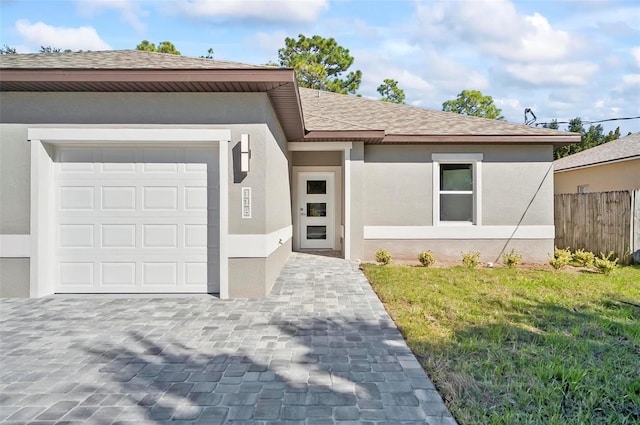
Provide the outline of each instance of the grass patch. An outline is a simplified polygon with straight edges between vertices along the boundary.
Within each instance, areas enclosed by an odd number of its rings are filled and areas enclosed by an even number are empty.
[[[640,267],[623,267],[608,276],[595,273],[576,273],[500,268],[492,269],[396,267],[364,264],[362,268],[381,300],[445,400],[451,412],[461,424],[640,424]]]

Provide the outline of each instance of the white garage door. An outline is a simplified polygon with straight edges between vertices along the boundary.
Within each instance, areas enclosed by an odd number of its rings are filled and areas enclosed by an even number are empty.
[[[55,151],[54,178],[56,250],[55,263],[58,293],[202,293],[219,291],[219,237],[218,152],[216,148],[112,147],[57,147]]]

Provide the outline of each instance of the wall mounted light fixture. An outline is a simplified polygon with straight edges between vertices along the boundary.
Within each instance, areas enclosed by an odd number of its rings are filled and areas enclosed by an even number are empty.
[[[240,166],[241,172],[245,173],[249,172],[250,167],[249,166],[250,153],[249,134],[241,134],[240,157]]]

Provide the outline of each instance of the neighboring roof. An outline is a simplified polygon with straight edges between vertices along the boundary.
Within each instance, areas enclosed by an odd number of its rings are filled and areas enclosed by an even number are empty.
[[[478,142],[485,138],[489,142],[498,143],[504,138],[511,142],[515,141],[536,143],[549,142],[551,138],[556,139],[555,143],[567,142],[572,143],[579,141],[579,135],[543,128],[539,128],[489,119],[475,117],[364,98],[304,88],[299,88],[308,138],[320,139],[334,137],[356,130],[360,132],[378,130],[385,134],[380,142],[393,143],[432,142]],[[319,137],[313,137],[316,132]]]
[[[0,69],[132,69],[268,69],[272,67],[253,65],[236,62],[222,61],[215,59],[207,59],[135,50],[116,50],[110,51],[73,52],[2,55],[0,62]]]
[[[554,161],[554,168],[555,172],[569,171],[569,170],[629,160],[636,159],[640,159],[640,132],[618,139],[614,140]]]
[[[250,65],[241,63],[132,50],[112,51],[0,55],[0,91],[194,92],[262,92],[268,95],[289,141],[321,141],[350,140],[374,143],[525,143],[562,145],[579,141],[580,135],[486,119],[357,97],[297,87],[294,71],[288,68]]]

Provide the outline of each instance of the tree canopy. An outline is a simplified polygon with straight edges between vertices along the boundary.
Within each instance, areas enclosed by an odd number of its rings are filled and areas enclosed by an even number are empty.
[[[144,40],[136,46],[136,50],[146,51],[151,52],[164,53],[176,55],[182,55],[176,48],[174,44],[168,41],[164,41],[160,42],[157,46],[153,43],[152,43],[147,40]]]
[[[564,146],[554,149],[554,159],[558,159],[608,142],[620,138],[620,129],[618,126],[615,131],[610,131],[605,135],[602,125],[598,124],[589,126],[586,130],[580,117],[577,117],[569,121],[567,131],[581,134],[581,141],[574,144]],[[553,120],[552,122],[543,126],[544,128],[558,129],[559,127],[557,120]]]
[[[350,93],[355,94],[359,87],[362,79],[362,73],[359,69],[345,74],[355,59],[349,54],[349,50],[337,44],[336,40],[332,38],[326,38],[316,35],[309,37],[299,34],[298,39],[285,38],[285,47],[278,50],[279,65],[292,68],[296,71],[298,84],[303,87],[325,90],[345,94]]]
[[[6,44],[4,44],[0,49],[0,55],[11,54],[17,54],[17,49]]]
[[[378,93],[382,96],[381,100],[385,102],[389,102],[393,103],[404,104],[405,102],[405,95],[404,90],[398,87],[398,81],[391,79],[384,79],[382,84],[377,88]]]
[[[480,91],[474,90],[464,90],[457,95],[456,99],[448,100],[443,103],[443,111],[448,112],[452,112],[460,114],[480,117],[499,120],[504,120],[504,118],[501,114],[501,109],[496,106],[491,96],[485,96]]]

